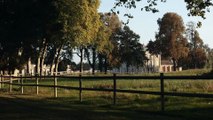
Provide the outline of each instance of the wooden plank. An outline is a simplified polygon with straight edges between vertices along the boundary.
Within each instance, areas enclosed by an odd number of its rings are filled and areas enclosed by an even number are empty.
[[[116,105],[116,86],[117,88],[116,81],[116,74],[114,74],[113,77],[113,104]]]
[[[164,111],[165,109],[165,104],[164,91],[164,75],[162,72],[160,75],[160,85],[161,99],[161,111]]]
[[[9,88],[9,92],[12,92],[12,84],[13,86],[12,82],[13,84],[12,77],[13,76],[10,76]]]
[[[80,73],[79,78],[79,101],[82,102],[82,77],[81,79],[82,75]]]
[[[1,73],[0,84],[0,90],[2,88],[2,84],[3,78]]]
[[[24,94],[24,89],[23,86],[24,88],[23,84],[23,80],[22,75],[20,76],[21,82],[21,94]]]
[[[39,79],[38,78],[39,76],[37,74],[36,81],[36,95],[40,94],[39,93]]]
[[[58,85],[57,82],[57,78],[54,73],[54,97],[57,98],[58,97],[58,93],[57,86]]]

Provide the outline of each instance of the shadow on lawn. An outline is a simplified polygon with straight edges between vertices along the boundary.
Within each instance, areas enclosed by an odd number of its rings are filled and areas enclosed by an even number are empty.
[[[210,71],[206,73],[200,74],[203,76],[213,76],[213,70]]]
[[[122,105],[115,105],[117,106],[109,105],[100,105],[90,104],[89,102],[85,101],[81,103],[77,101],[72,101],[71,102],[72,98],[60,98],[56,99],[42,98],[38,99],[26,98],[18,97],[14,95],[10,96],[4,96],[0,97],[0,120],[38,120],[42,119],[49,120],[106,120],[137,120],[141,119],[148,120],[185,120],[201,120],[199,119],[206,120],[213,119],[212,112],[213,114],[213,107],[206,108],[177,110],[171,110],[164,112],[150,112],[143,109],[138,108],[134,109],[134,107],[122,107]]]

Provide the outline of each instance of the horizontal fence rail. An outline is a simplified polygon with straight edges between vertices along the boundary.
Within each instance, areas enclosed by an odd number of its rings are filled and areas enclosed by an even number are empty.
[[[39,90],[38,86],[39,87],[55,88],[54,89],[54,96],[57,97],[58,95],[57,90],[58,88],[63,89],[75,90],[79,90],[79,100],[82,101],[82,91],[98,91],[109,92],[113,92],[113,104],[116,104],[116,93],[125,93],[140,94],[144,94],[157,95],[161,96],[161,110],[164,111],[165,101],[165,96],[169,96],[188,97],[209,98],[213,98],[213,94],[203,93],[190,93],[170,92],[165,92],[164,89],[165,88],[164,83],[165,80],[213,80],[213,76],[166,76],[162,73],[161,72],[160,76],[118,76],[115,74],[112,76],[61,76],[12,76],[5,76],[1,75],[0,84],[0,88],[2,88],[2,84],[6,84],[9,85],[9,91],[12,92],[12,85],[19,86],[21,86],[21,92],[23,95],[24,91],[23,87],[26,86],[32,87],[36,87],[37,95]],[[133,90],[129,90],[117,89],[117,80],[128,80],[126,79],[139,80],[160,80],[160,91],[151,91]],[[82,87],[82,84],[83,80],[113,80],[113,88],[90,88]],[[63,86],[57,84],[57,79],[59,79],[60,78],[71,79],[75,79],[79,81],[79,87]],[[43,85],[38,83],[38,79],[54,79],[54,85]],[[36,84],[25,84],[23,83],[23,79],[34,79],[36,80]],[[13,81],[19,81],[18,83],[14,83]]]
[[[213,75],[211,76],[163,76],[163,79],[178,80],[176,79],[181,80],[199,80],[203,79],[208,80],[213,80]],[[159,79],[162,77],[160,76],[117,76],[116,74],[116,78],[117,80],[122,79],[136,79],[134,80],[141,79],[146,80],[155,79]],[[1,76],[4,78],[8,78],[8,79],[12,77],[14,79],[18,79],[22,78],[26,79],[37,78],[54,78],[54,76],[23,76],[24,77],[20,76]],[[113,76],[82,76],[81,75],[81,79],[101,79],[105,80],[106,79],[111,79],[111,80],[115,77]],[[78,79],[80,78],[79,76],[55,76],[55,77],[59,78],[63,78]]]

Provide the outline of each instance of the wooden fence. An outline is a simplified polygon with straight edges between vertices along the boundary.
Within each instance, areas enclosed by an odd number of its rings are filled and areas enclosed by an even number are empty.
[[[12,92],[12,87],[13,85],[20,86],[21,88],[21,92],[23,95],[24,91],[24,86],[29,86],[36,87],[36,94],[39,94],[39,87],[45,87],[54,88],[54,97],[58,98],[58,88],[64,89],[77,90],[79,91],[79,100],[82,101],[82,91],[102,91],[113,92],[113,103],[115,106],[116,102],[116,93],[129,93],[142,94],[159,95],[161,98],[161,111],[165,111],[165,96],[174,96],[189,97],[208,98],[213,98],[213,94],[203,93],[194,93],[166,92],[164,90],[165,86],[164,85],[164,81],[167,80],[213,80],[213,76],[166,76],[165,77],[163,73],[160,73],[160,76],[118,76],[114,73],[113,76],[80,76],[82,75],[76,76],[38,76],[26,77],[22,76],[18,77],[12,76],[3,76],[1,75],[0,83],[0,87],[1,89],[3,84],[8,84],[9,86],[9,92]],[[160,80],[160,91],[151,91],[133,90],[129,90],[117,89],[117,80],[121,80],[119,79],[131,79],[150,80]],[[98,88],[100,89],[94,88],[90,88],[82,87],[82,82],[84,79],[88,79],[92,80],[99,79],[103,80],[105,79],[109,80],[109,79],[113,80],[113,88]],[[78,79],[79,81],[79,87],[61,86],[57,84],[57,79],[59,78]],[[49,79],[50,78],[54,79],[54,85],[45,85],[39,84],[39,79],[43,78],[42,79],[48,78]],[[34,79],[36,80],[36,84],[25,84],[23,83],[23,79]],[[14,79],[19,81],[17,83],[13,83]]]

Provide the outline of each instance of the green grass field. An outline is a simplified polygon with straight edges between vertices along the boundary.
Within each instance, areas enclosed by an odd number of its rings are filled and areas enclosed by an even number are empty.
[[[54,88],[47,88],[39,87],[39,95],[36,95],[36,87],[24,87],[24,94],[20,95],[20,87],[14,85],[12,94],[8,92],[8,85],[4,85],[0,92],[0,119],[22,120],[38,120],[42,119],[53,120],[51,119],[61,120],[66,119],[71,120],[110,120],[108,119],[117,120],[140,120],[138,119],[155,120],[157,119],[162,120],[208,120],[213,119],[212,112],[213,114],[213,99],[181,97],[175,97],[165,96],[165,112],[160,112],[160,96],[148,95],[121,93],[117,93],[117,104],[113,105],[113,92],[95,92],[83,91],[83,101],[79,103],[79,91],[63,89],[58,89],[58,98],[54,98]],[[178,80],[173,81],[167,80],[165,82],[165,91],[178,92],[201,93],[213,93],[213,81],[201,80],[188,80],[184,81]],[[118,89],[154,91],[160,91],[160,80],[118,80],[117,83]],[[92,88],[113,88],[113,80],[83,80],[83,87]],[[70,79],[58,79],[58,85],[78,87],[78,80]],[[207,71],[199,70],[194,71],[186,71],[175,73],[170,73],[165,75],[193,75],[202,74]],[[53,80],[49,79],[39,81],[39,84],[45,84],[52,85],[54,84]],[[28,84],[35,83],[35,80],[28,81],[23,81]]]
[[[14,93],[13,94],[5,93],[1,92],[0,99],[0,107],[1,105],[0,114],[0,119],[5,120],[38,120],[42,119],[49,120],[96,120],[110,120],[108,119],[117,120],[137,120],[142,119],[155,120],[157,119],[162,120],[166,119],[167,120],[209,120],[213,119],[212,113],[213,111],[213,100],[209,99],[173,97],[166,97],[166,112],[160,112],[160,106],[159,97],[146,95],[129,95],[119,94],[119,97],[117,101],[118,105],[112,105],[112,100],[111,96],[104,93],[98,93],[98,95],[94,96],[95,93],[83,93],[85,94],[83,102],[79,102],[77,97],[77,93],[73,91],[69,97],[60,97],[56,99],[52,98],[50,94],[49,98],[44,96],[45,93],[40,93],[40,95],[27,95],[29,94],[22,95]]]

